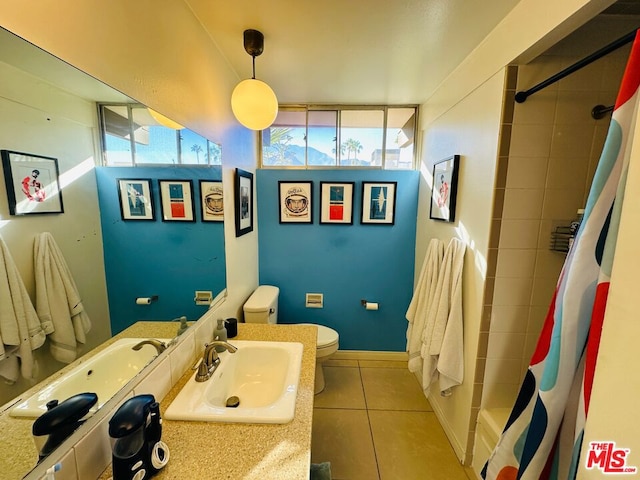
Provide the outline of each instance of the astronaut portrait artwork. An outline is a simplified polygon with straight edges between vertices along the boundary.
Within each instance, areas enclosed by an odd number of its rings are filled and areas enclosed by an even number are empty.
[[[39,213],[63,213],[62,197],[58,181],[58,159],[31,154],[2,150],[1,153],[9,203],[9,208],[11,215],[19,215]]]
[[[201,205],[202,209],[202,221],[209,221],[220,222],[224,220],[224,210],[223,185],[221,181],[214,181],[200,180]]]
[[[280,209],[280,223],[312,223],[312,208],[311,204],[312,194],[312,182],[289,182],[279,181],[279,187]]]

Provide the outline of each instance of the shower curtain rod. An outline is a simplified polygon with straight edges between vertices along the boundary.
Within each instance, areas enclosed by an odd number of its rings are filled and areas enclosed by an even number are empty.
[[[582,68],[617,49],[634,40],[637,30],[631,32],[579,61],[550,77],[546,80],[525,91],[516,92],[515,101],[522,104],[531,95],[539,91]]]

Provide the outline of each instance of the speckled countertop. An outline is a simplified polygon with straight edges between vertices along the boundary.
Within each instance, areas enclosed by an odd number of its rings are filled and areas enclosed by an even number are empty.
[[[38,451],[34,443],[31,431],[35,419],[11,417],[8,412],[9,408],[5,406],[5,411],[0,414],[0,477],[4,480],[16,480],[21,479],[36,465],[38,458]],[[172,338],[176,335],[177,324],[169,322],[138,322],[81,357],[23,393],[18,398],[28,398],[30,395],[56,380],[81,363],[87,360],[120,338]],[[17,403],[15,400],[9,404]]]
[[[237,340],[295,341],[304,344],[302,366],[296,402],[295,418],[288,424],[251,424],[204,422],[194,422],[163,420],[162,440],[168,445],[170,452],[170,462],[153,478],[162,479],[181,479],[196,478],[242,480],[301,480],[309,478],[315,371],[315,360],[317,331],[315,326],[239,324]],[[189,369],[173,387],[161,403],[161,415],[193,374]],[[100,478],[108,480],[111,476],[111,471],[109,467]]]
[[[295,341],[304,344],[302,364],[294,418],[289,424],[243,424],[204,422],[189,422],[164,420],[162,440],[170,447],[170,462],[154,478],[163,479],[210,478],[236,480],[300,480],[309,478],[315,371],[316,331],[315,326],[239,324],[237,340]],[[0,478],[9,480],[20,479],[37,463],[37,452],[30,430],[35,419],[13,418],[5,412],[0,415]],[[81,362],[85,361],[120,338],[172,338],[176,331],[176,324],[168,322],[138,322],[26,392],[19,397],[25,398],[61,376]],[[188,370],[172,388],[161,403],[162,414],[194,372]],[[100,479],[111,479],[111,467],[105,470]]]

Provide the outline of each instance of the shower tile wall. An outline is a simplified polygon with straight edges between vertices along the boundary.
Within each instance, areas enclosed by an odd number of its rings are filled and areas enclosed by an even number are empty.
[[[493,219],[492,241],[488,257],[488,273],[482,339],[487,340],[486,357],[478,360],[485,363],[482,408],[512,407],[535,346],[566,254],[550,250],[550,236],[555,227],[569,224],[579,208],[583,208],[608,128],[610,116],[594,121],[590,113],[595,104],[613,105],[630,49],[622,48],[535,94],[522,104],[514,103],[514,92],[529,88],[575,62],[579,58],[545,55],[526,65],[507,69],[509,78],[503,111],[503,123]]]

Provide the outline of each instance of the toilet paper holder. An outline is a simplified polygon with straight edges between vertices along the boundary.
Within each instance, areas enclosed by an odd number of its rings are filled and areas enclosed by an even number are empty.
[[[366,299],[362,299],[361,301],[361,305],[367,310],[378,310],[379,305],[377,304],[379,303],[371,302],[367,301]]]
[[[141,305],[148,305],[158,300],[158,295],[154,295],[150,297],[137,297],[136,300],[136,304]]]

